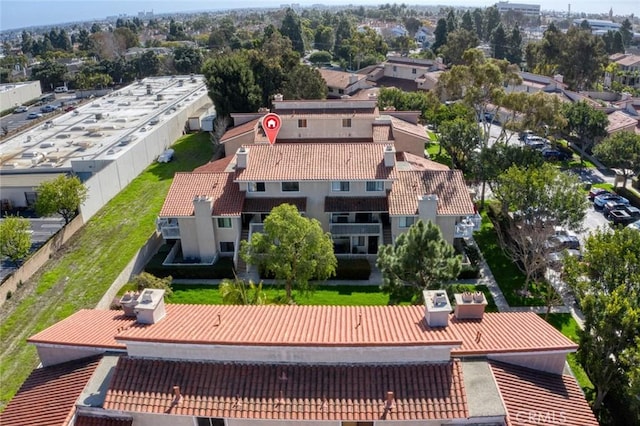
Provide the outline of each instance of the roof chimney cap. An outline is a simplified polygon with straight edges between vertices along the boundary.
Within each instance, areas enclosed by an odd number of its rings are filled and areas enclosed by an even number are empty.
[[[452,310],[450,303],[445,290],[424,290],[423,294],[425,306],[425,318],[429,326],[434,327],[446,327],[448,324],[448,317]]]

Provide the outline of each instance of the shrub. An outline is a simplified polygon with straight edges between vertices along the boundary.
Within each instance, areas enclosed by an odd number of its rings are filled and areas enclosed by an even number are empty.
[[[473,265],[463,264],[461,268],[461,270],[457,277],[457,279],[463,280],[464,279],[472,279],[479,278],[480,274],[480,271],[478,267]]]
[[[341,280],[368,280],[371,272],[371,267],[369,261],[366,259],[361,258],[359,259],[338,259],[338,264],[336,270],[336,276],[332,279]]]
[[[623,187],[616,187],[615,192],[621,196],[628,199],[631,205],[635,206],[640,208],[640,197],[635,192]]]
[[[149,262],[145,268],[145,271],[161,278],[171,276],[175,279],[223,279],[225,278],[234,279],[234,273],[233,260],[230,258],[220,258],[214,265],[191,265],[169,266],[165,266],[156,262]]]
[[[12,296],[12,292],[11,291],[7,291],[6,296],[6,300],[12,299],[11,298]]]

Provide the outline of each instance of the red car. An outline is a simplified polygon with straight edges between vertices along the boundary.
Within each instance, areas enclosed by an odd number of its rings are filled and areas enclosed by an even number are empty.
[[[68,112],[76,109],[76,107],[72,105],[68,105],[70,106],[66,106],[64,109],[65,112]]]
[[[588,197],[590,201],[593,201],[596,196],[601,195],[607,193],[611,193],[611,191],[602,188],[592,187],[589,192]]]

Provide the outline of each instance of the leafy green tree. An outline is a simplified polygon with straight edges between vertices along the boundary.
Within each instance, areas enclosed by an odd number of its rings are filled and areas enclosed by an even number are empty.
[[[24,259],[29,253],[32,244],[30,230],[30,224],[28,220],[24,218],[15,216],[7,216],[0,223],[0,257],[6,257],[13,262],[17,267],[20,260]]]
[[[476,31],[477,36],[479,40],[484,40],[484,16],[481,9],[477,8],[473,11],[474,30]]]
[[[418,30],[419,30],[422,25],[422,21],[412,16],[408,17],[403,18],[403,21],[404,25],[408,32],[411,37],[413,37]]]
[[[261,89],[255,82],[253,74],[245,55],[238,53],[233,54],[217,56],[206,61],[203,67],[203,73],[206,79],[209,95],[215,105],[219,115],[226,116],[233,112],[256,112],[261,103]]]
[[[64,218],[65,223],[69,223],[72,218],[77,214],[79,208],[86,200],[88,196],[88,188],[75,176],[71,176],[61,175],[52,180],[43,182],[36,188],[37,199],[35,205],[36,212],[41,216],[50,216],[54,214],[58,214]]]
[[[462,18],[460,28],[469,31],[475,31],[474,27],[474,23],[471,14],[469,10],[466,10],[462,16]]]
[[[301,24],[300,19],[296,12],[292,8],[287,8],[280,31],[283,35],[291,40],[293,48],[296,51],[301,55],[304,55],[305,51]]]
[[[121,28],[116,28],[113,32],[114,35],[118,41],[118,42],[123,44],[125,50],[134,47],[138,47],[139,43],[138,35],[133,31],[129,28],[125,27],[119,27]]]
[[[147,51],[135,59],[136,66],[138,73],[139,78],[145,78],[143,77],[158,75],[160,68],[160,60],[157,54],[153,51]]]
[[[140,274],[133,276],[127,285],[133,286],[136,291],[140,292],[147,288],[156,289],[160,289],[165,290],[165,295],[170,297],[173,293],[172,286],[172,278],[173,277],[169,276],[162,278],[157,277],[152,274],[145,272],[140,273]]]
[[[507,49],[505,58],[512,64],[519,64],[523,61],[522,40],[522,35],[519,26],[516,24],[513,28],[508,38],[507,43]]]
[[[463,54],[469,49],[474,48],[480,43],[475,32],[462,29],[451,32],[447,34],[447,41],[440,49],[440,53],[447,64],[456,65],[460,65],[464,63]]]
[[[272,273],[278,281],[284,282],[287,300],[292,301],[292,290],[295,288],[302,291],[308,290],[310,279],[324,280],[335,274],[337,263],[333,250],[333,244],[330,234],[323,231],[319,220],[302,217],[294,205],[283,204],[274,208],[264,221],[264,233],[253,233],[250,241],[241,241],[241,258],[250,265],[256,265],[267,272]]]
[[[179,46],[174,49],[174,64],[177,71],[183,73],[199,73],[203,62],[203,57],[198,48],[187,46]]]
[[[315,48],[321,51],[327,51],[332,50],[334,43],[334,35],[333,30],[330,26],[320,25],[315,29],[314,44]]]
[[[493,6],[486,9],[484,13],[484,22],[485,26],[484,31],[485,41],[489,41],[490,38],[494,29],[497,28],[501,21],[499,12],[496,6]]]
[[[525,274],[525,281],[523,291],[527,293],[530,282],[546,269],[547,240],[551,233],[554,225],[577,229],[581,226],[586,212],[587,202],[581,190],[582,184],[578,177],[562,172],[548,162],[537,168],[525,168],[512,166],[499,176],[493,188],[495,197],[501,203],[502,219],[497,222],[498,234],[504,251]]]
[[[41,63],[33,66],[31,75],[32,79],[40,81],[43,91],[50,90],[57,86],[62,85],[63,82],[67,80],[66,76],[67,70],[65,66],[52,60],[46,60]]]
[[[309,58],[309,60],[312,64],[316,65],[327,64],[331,63],[332,57],[331,53],[326,51],[319,51],[312,53]]]
[[[441,18],[437,21],[436,27],[434,31],[435,40],[431,47],[432,51],[437,52],[442,46],[446,44],[447,40],[447,23],[445,19]]]
[[[233,279],[226,279],[222,280],[219,286],[219,290],[224,304],[235,305],[264,305],[269,303],[266,293],[263,290],[263,283],[256,284],[250,280],[247,284],[244,280],[237,278]]]
[[[443,238],[439,227],[430,222],[419,220],[406,231],[399,235],[393,244],[381,246],[378,251],[377,266],[382,273],[383,278],[382,291],[391,294],[392,298],[397,300],[408,293],[418,300],[422,300],[422,291],[426,289],[434,289],[457,277],[461,269],[461,257],[457,255],[454,248]]]
[[[638,373],[636,361],[640,358],[640,348],[638,334],[640,327],[640,232],[630,229],[618,229],[613,231],[600,230],[586,238],[583,253],[583,261],[567,260],[564,272],[565,280],[574,291],[584,317],[584,328],[579,333],[580,340],[578,354],[578,358],[596,389],[596,393],[593,408],[598,411],[609,394],[622,395],[630,404],[638,396],[632,393],[633,375]]]
[[[350,61],[350,47],[348,42],[355,30],[352,23],[346,15],[342,15],[338,21],[335,32],[335,42],[333,50],[334,55],[338,58],[346,61]]]
[[[626,186],[627,179],[635,174],[640,174],[640,135],[630,131],[625,131],[615,133],[605,139],[600,143],[596,145],[593,151],[596,157],[609,167],[622,169],[624,172],[624,179],[623,186]]]
[[[599,140],[607,135],[606,128],[608,124],[608,118],[605,112],[597,109],[593,107],[585,101],[581,101],[574,103],[568,103],[564,105],[564,115],[567,121],[566,131],[570,134],[574,134],[577,138],[577,142],[580,146],[582,151],[580,159],[584,159],[584,152],[588,150]]]
[[[178,23],[173,19],[171,19],[169,27],[169,32],[166,38],[168,42],[169,41],[184,40],[188,40],[189,38],[185,32],[182,23]]]
[[[449,9],[446,18],[447,29],[447,33],[450,33],[457,30],[458,28],[457,18],[453,9]]]
[[[377,62],[377,60],[384,58],[388,50],[388,47],[382,36],[369,27],[365,27],[364,30],[357,31],[353,33],[350,39],[345,41],[349,48],[349,55],[350,67],[355,65],[356,69],[360,69],[364,62],[368,58],[373,58],[373,62]],[[370,65],[369,63],[364,65]]]
[[[439,126],[440,135],[439,140],[440,145],[448,152],[451,157],[453,168],[457,168],[465,171],[467,168],[467,163],[474,150],[480,146],[481,142],[480,130],[476,122],[462,118],[456,118],[451,121],[446,121]]]
[[[314,68],[300,64],[295,67],[287,74],[283,87],[282,93],[285,99],[295,100],[300,99],[304,100],[319,99],[325,99],[327,94],[328,89],[325,81],[318,70]]]
[[[633,38],[633,27],[630,20],[627,18],[625,18],[621,25],[621,29],[620,27],[619,32],[621,34],[623,45],[624,47],[628,47],[630,44]]]
[[[506,33],[502,24],[499,24],[498,27],[493,30],[491,37],[491,45],[493,52],[493,57],[497,59],[505,59],[507,52],[507,38]]]
[[[109,86],[113,81],[111,77],[107,74],[103,73],[87,73],[81,72],[75,75],[75,87],[79,89],[86,90],[84,89],[103,88]]]
[[[487,183],[492,190],[500,175],[506,170],[513,166],[524,168],[534,168],[542,166],[544,160],[539,153],[526,147],[503,144],[494,144],[493,146],[485,148],[472,157],[472,170],[476,176],[484,176]]]
[[[569,28],[564,37],[565,41],[560,58],[558,70],[564,77],[564,81],[577,90],[586,90],[593,86],[599,79],[603,69],[608,61],[602,38],[593,34],[589,31],[581,30],[575,26]]]

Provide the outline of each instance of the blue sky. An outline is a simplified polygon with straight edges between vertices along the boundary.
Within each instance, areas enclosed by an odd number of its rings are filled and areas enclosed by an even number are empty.
[[[342,4],[365,5],[394,3],[390,0],[245,0],[236,0],[232,2],[211,1],[141,0],[25,0],[0,0],[0,30],[19,28],[37,25],[50,25],[68,22],[101,19],[111,15],[125,14],[134,15],[143,10],[148,11],[152,10],[156,13],[166,13],[182,11],[210,10],[249,7],[276,7],[284,3],[299,3],[303,5],[317,4]],[[523,0],[519,2],[540,4],[543,9],[559,9],[566,10],[568,3],[572,2],[572,12],[607,13],[612,7],[615,14],[640,14],[640,0],[570,0],[563,2],[551,0]],[[443,4],[456,6],[483,7],[493,5],[496,1],[484,0],[427,0],[419,1],[405,0],[406,4],[438,5]],[[402,0],[397,0],[396,3],[402,3]]]

